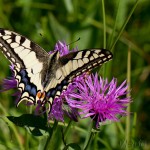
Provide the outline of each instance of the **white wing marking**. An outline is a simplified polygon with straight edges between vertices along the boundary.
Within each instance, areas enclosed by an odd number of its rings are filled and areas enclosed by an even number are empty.
[[[61,78],[62,76],[62,72],[59,68],[56,72],[56,78],[57,80]]]
[[[12,33],[10,31],[6,30],[5,29],[5,34],[11,35],[10,34]]]
[[[8,44],[12,43],[12,39],[8,39],[7,41],[6,39],[7,43],[10,43]]]
[[[27,38],[22,45],[23,46],[27,48],[31,49],[30,45],[31,43]]]
[[[9,39],[11,36],[3,36],[2,38],[5,40]]]
[[[70,72],[70,66],[71,68],[70,64],[70,60],[63,68],[64,68],[65,75],[67,76]]]
[[[104,54],[100,54],[100,57],[104,57],[105,55]]]
[[[73,66],[73,70],[77,69],[78,67],[78,65],[77,60],[72,60],[73,65],[71,66]]]
[[[18,52],[19,57],[24,61],[25,64],[24,58],[30,53],[30,50],[29,49],[26,49],[22,50],[19,54]]]
[[[87,51],[86,54],[87,58],[90,54],[90,51]]]
[[[108,58],[111,58],[112,56],[113,55],[108,55]]]
[[[103,60],[99,60],[98,63],[101,63],[102,61]]]
[[[82,52],[79,52],[74,59],[81,59],[82,57]]]
[[[94,52],[98,54],[102,51],[100,49],[96,50],[96,48]]]
[[[19,44],[15,42],[10,44],[11,48],[15,48],[19,46]]]
[[[33,60],[32,61],[36,59],[36,55],[35,52],[31,51],[28,55],[29,56],[25,58],[24,61]],[[26,59],[27,59],[28,60],[26,60]]]
[[[20,68],[20,64],[18,63],[16,63],[16,65],[19,69]],[[11,60],[15,62],[15,60],[13,57],[10,59],[13,59]]]
[[[94,60],[94,57],[92,55],[90,58],[90,61]]]
[[[21,52],[24,48],[23,46],[20,46],[14,49],[15,53],[17,53]]]
[[[89,59],[87,58],[83,58],[83,60],[85,64],[89,62]]]
[[[98,55],[95,53],[93,54],[94,58],[98,58]]]
[[[104,61],[108,58],[103,58],[103,62]]]
[[[21,37],[20,36],[16,36],[15,40],[16,40],[17,43],[20,43]]]
[[[80,67],[84,65],[83,61],[80,59],[78,61],[78,67]]]
[[[9,52],[6,53],[9,58],[11,56]]]
[[[23,88],[20,90],[24,90],[25,86],[23,83],[19,83],[19,88]]]

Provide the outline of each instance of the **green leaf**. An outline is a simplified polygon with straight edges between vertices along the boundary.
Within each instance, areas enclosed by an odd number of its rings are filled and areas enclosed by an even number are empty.
[[[39,130],[41,129],[47,132],[50,128],[47,125],[47,119],[40,116],[36,116],[32,114],[24,114],[18,117],[11,116],[7,116],[8,119],[16,125],[21,127],[25,127],[29,128],[29,131],[35,136],[40,136],[44,134]]]
[[[42,136],[43,135],[41,131],[37,128],[34,128],[32,131],[29,127],[31,133],[35,136]]]

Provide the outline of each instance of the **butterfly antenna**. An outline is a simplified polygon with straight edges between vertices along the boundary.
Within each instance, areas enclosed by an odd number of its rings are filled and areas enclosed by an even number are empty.
[[[48,38],[44,38],[46,37],[41,33],[39,33],[39,34],[47,45],[50,45],[50,47],[53,47],[51,43],[48,43],[50,42],[46,39]],[[49,49],[48,51],[50,51]]]
[[[80,40],[80,36],[78,39],[66,45],[67,46],[68,46],[74,43],[79,41]]]

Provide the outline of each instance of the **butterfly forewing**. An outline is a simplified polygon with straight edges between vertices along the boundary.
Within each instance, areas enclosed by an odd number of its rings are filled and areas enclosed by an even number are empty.
[[[19,68],[30,68],[38,63],[42,62],[43,63],[46,57],[48,60],[48,56],[49,57],[47,52],[43,50],[43,49],[33,42],[21,35],[18,35],[20,34],[8,30],[0,29],[0,46],[4,54],[8,59],[8,60]]]

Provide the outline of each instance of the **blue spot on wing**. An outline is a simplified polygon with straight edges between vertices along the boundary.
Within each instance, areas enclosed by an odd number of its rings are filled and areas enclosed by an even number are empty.
[[[49,98],[51,97],[54,98],[56,93],[56,89],[54,88],[53,88],[49,90],[46,96]]]
[[[36,96],[37,92],[36,88],[34,87],[33,86],[30,92],[31,95]]]
[[[22,78],[26,77],[27,73],[23,68],[20,72]]]
[[[22,71],[21,69],[19,73],[18,71],[18,75],[20,75],[21,79],[20,83],[23,83],[25,87],[23,92],[28,92],[29,94],[30,95],[34,97],[35,99],[37,92],[37,88],[35,84],[34,86],[34,84],[30,82],[30,78],[29,78],[26,70],[22,69]]]
[[[25,91],[30,91],[31,90],[31,86],[30,85],[26,85],[25,87]]]
[[[58,91],[61,91],[62,89],[62,85],[58,85],[57,88]]]
[[[23,78],[21,81],[26,85],[27,85],[29,81],[28,80],[27,78]]]

